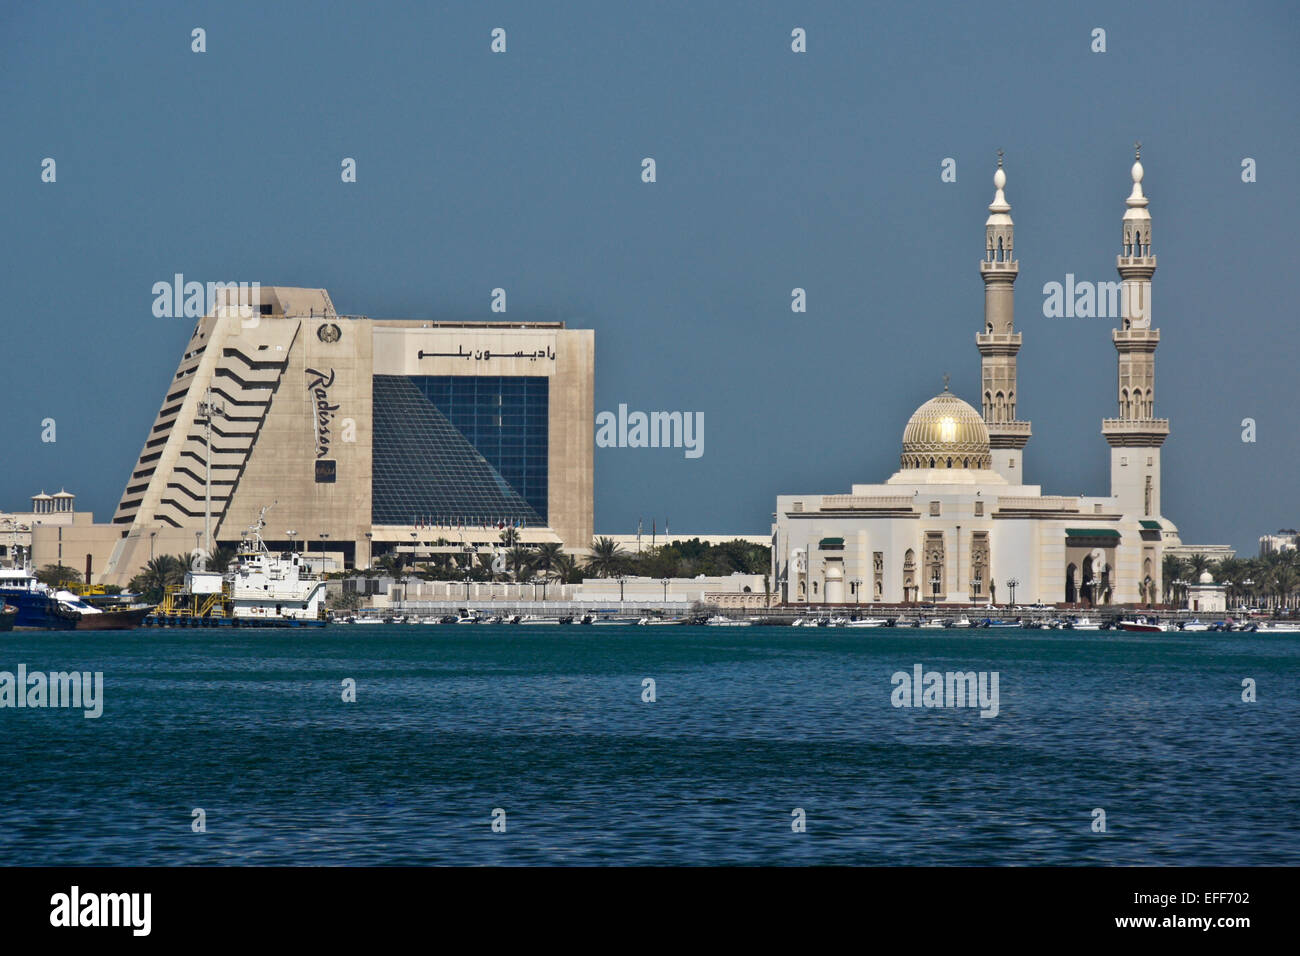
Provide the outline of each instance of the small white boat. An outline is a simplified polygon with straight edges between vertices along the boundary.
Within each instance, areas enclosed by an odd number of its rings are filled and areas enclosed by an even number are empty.
[[[970,620],[964,615],[953,621],[949,626],[953,628],[970,628],[973,626]]]
[[[1086,631],[1099,631],[1102,626],[1100,622],[1087,617],[1081,617],[1070,623],[1070,629]]]
[[[554,618],[545,618],[534,615],[526,615],[519,619],[517,623],[528,626],[551,625],[559,625],[559,620]]]
[[[683,622],[677,619],[668,619],[647,617],[638,621],[638,625],[649,626],[681,625]]]
[[[946,626],[943,621],[939,619],[932,619],[928,621],[918,622],[915,626],[921,629],[942,629]]]
[[[720,615],[716,615],[706,620],[705,624],[708,626],[751,626],[753,622],[746,620],[739,620],[733,619]]]
[[[887,622],[885,619],[877,618],[863,618],[865,619],[849,620],[843,626],[851,628],[873,628],[886,626]]]
[[[1201,632],[1210,630],[1210,625],[1199,621],[1198,618],[1183,624],[1181,630],[1191,632]]]
[[[1158,621],[1151,622],[1132,620],[1122,620],[1117,624],[1121,630],[1138,632],[1151,633],[1167,632],[1172,629],[1172,625]]]
[[[1255,633],[1265,634],[1300,633],[1300,623],[1292,623],[1270,622],[1260,624],[1255,629]]]

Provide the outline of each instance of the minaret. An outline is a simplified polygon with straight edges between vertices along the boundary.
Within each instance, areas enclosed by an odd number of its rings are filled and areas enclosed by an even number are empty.
[[[1014,226],[1004,192],[1006,177],[999,149],[998,167],[993,178],[996,191],[986,223],[986,252],[979,269],[985,285],[985,330],[977,335],[977,345],[982,357],[982,413],[989,432],[993,469],[1013,484],[1022,484],[1022,451],[1031,435],[1030,422],[1017,420],[1016,357],[1021,344],[1021,335],[1014,331],[1014,284],[1018,274],[1018,263],[1014,257]]]
[[[1161,333],[1152,326],[1151,279],[1157,265],[1151,244],[1151,219],[1141,184],[1144,175],[1138,144],[1131,172],[1133,184],[1123,219],[1123,246],[1116,265],[1122,282],[1120,301],[1121,327],[1111,332],[1118,354],[1118,418],[1103,419],[1102,432],[1111,448],[1111,488],[1120,512],[1152,520],[1160,515],[1160,449],[1169,432],[1169,420],[1154,418],[1154,355]]]

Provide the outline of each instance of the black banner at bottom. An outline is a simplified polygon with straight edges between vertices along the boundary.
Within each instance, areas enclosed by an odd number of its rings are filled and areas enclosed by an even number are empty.
[[[1283,868],[994,869],[990,868],[587,869],[255,868],[14,868],[0,869],[0,916],[7,941],[36,936],[89,942],[101,939],[220,942],[333,942],[381,935],[460,931],[499,943],[503,934],[517,932],[536,943],[561,933],[568,942],[641,939],[652,945],[684,940],[663,933],[690,923],[694,940],[713,935],[736,941],[785,929],[823,936],[841,929],[858,938],[887,938],[895,931],[943,945],[973,945],[978,941],[1094,937],[1184,940],[1193,934],[1231,945],[1262,929],[1278,933],[1287,923],[1281,914],[1295,873]]]

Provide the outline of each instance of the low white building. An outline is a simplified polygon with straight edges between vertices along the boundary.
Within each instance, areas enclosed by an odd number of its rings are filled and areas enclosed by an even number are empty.
[[[1224,613],[1227,609],[1226,585],[1215,583],[1212,574],[1207,570],[1200,575],[1198,583],[1187,586],[1187,609],[1204,613]]]

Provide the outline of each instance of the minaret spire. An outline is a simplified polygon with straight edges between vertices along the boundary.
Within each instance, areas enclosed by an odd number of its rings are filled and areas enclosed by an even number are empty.
[[[993,468],[1014,484],[1020,481],[1022,451],[1031,434],[1030,422],[1016,420],[1016,357],[1021,344],[1021,335],[1014,330],[1014,284],[1018,274],[1018,263],[1014,257],[1014,225],[1004,191],[1007,179],[1003,164],[1003,152],[999,148],[997,168],[993,177],[995,194],[986,223],[986,250],[980,269],[985,286],[984,330],[977,335],[977,345],[982,357],[982,401],[983,417],[989,430]]]
[[[1152,251],[1152,221],[1143,187],[1144,170],[1140,158],[1141,142],[1135,144],[1135,160],[1131,168],[1132,188],[1122,220],[1122,248],[1117,260],[1117,270],[1121,279],[1120,326],[1111,332],[1118,355],[1118,417],[1103,419],[1102,433],[1111,447],[1112,494],[1121,512],[1154,522],[1160,515],[1160,449],[1169,432],[1169,420],[1154,417],[1154,354],[1160,339],[1160,331],[1153,327],[1151,280],[1158,263]],[[1151,541],[1143,541],[1143,571],[1139,578],[1146,590],[1145,601],[1160,593],[1161,536],[1153,533]]]

